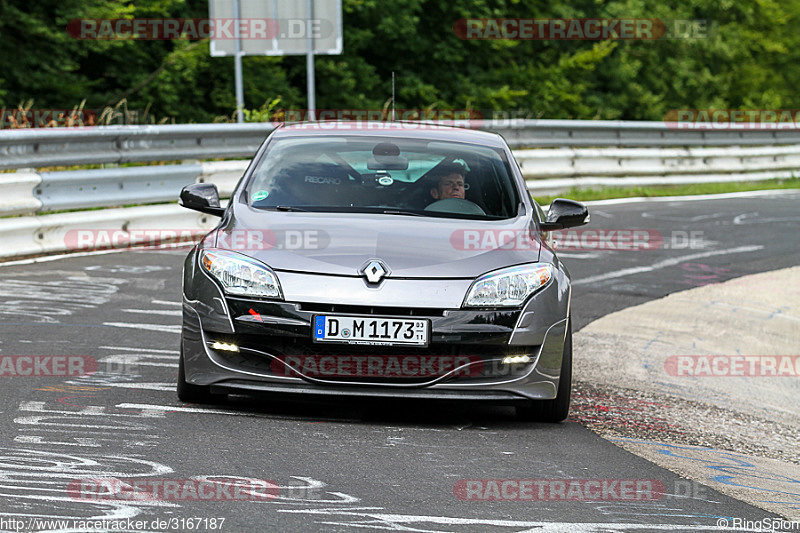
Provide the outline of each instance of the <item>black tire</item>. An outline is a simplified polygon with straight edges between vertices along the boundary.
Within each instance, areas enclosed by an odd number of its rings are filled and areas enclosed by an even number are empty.
[[[517,417],[522,420],[555,423],[563,421],[568,417],[571,397],[572,367],[572,336],[571,317],[569,317],[562,359],[561,375],[556,398],[551,400],[532,400],[525,404],[516,406]]]
[[[192,384],[186,382],[184,364],[183,348],[181,345],[181,351],[179,359],[179,367],[177,387],[177,393],[179,400],[189,403],[208,404],[218,403],[222,398],[222,396],[211,394],[209,386],[200,386]]]

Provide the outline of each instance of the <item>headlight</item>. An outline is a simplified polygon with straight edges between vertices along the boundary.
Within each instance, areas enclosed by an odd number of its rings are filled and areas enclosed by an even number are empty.
[[[500,270],[486,274],[476,280],[471,286],[464,303],[464,307],[512,307],[521,305],[530,295],[547,284],[552,277],[552,265],[548,263],[535,263]]]
[[[202,250],[200,257],[200,266],[221,283],[225,292],[231,295],[250,296],[279,299],[283,297],[279,282],[276,275],[270,268],[256,260],[238,253],[222,250]]]

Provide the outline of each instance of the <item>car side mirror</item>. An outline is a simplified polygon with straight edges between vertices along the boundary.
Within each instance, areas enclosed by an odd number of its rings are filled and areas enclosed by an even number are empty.
[[[190,209],[220,217],[224,215],[225,209],[220,206],[220,200],[218,190],[215,184],[207,183],[196,183],[184,187],[180,193],[179,204],[184,207]]]
[[[588,209],[584,204],[571,200],[558,198],[552,202],[549,209],[544,222],[540,224],[540,231],[550,231],[574,227],[586,224],[590,221]]]

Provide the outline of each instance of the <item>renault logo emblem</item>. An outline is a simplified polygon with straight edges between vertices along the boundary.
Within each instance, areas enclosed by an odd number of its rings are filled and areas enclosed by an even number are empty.
[[[377,284],[381,282],[383,278],[389,274],[388,268],[379,260],[371,260],[360,270],[360,274],[366,277],[368,283],[373,284]]]

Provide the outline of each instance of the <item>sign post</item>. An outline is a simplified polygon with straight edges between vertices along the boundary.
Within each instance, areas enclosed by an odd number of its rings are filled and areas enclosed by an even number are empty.
[[[241,14],[241,4],[240,0],[234,0],[234,6],[235,33],[234,37],[236,42],[235,51],[235,89],[237,108],[237,123],[244,123],[244,107],[243,84],[242,61],[241,32],[241,26],[238,22]]]
[[[218,0],[209,0],[209,10],[213,31],[210,43],[210,53],[212,57],[234,56],[237,112],[237,122],[243,122],[244,97],[243,90],[242,57],[246,55],[306,55],[308,106],[309,118],[314,120],[316,115],[315,80],[315,55],[337,55],[343,52],[342,9],[341,0]],[[234,35],[218,30],[227,19],[233,19]]]
[[[307,0],[307,6],[308,22],[306,26],[307,40],[306,65],[307,75],[307,99],[309,118],[311,120],[315,120],[316,111],[315,94],[315,79],[313,23],[314,17],[313,4],[313,0]]]

